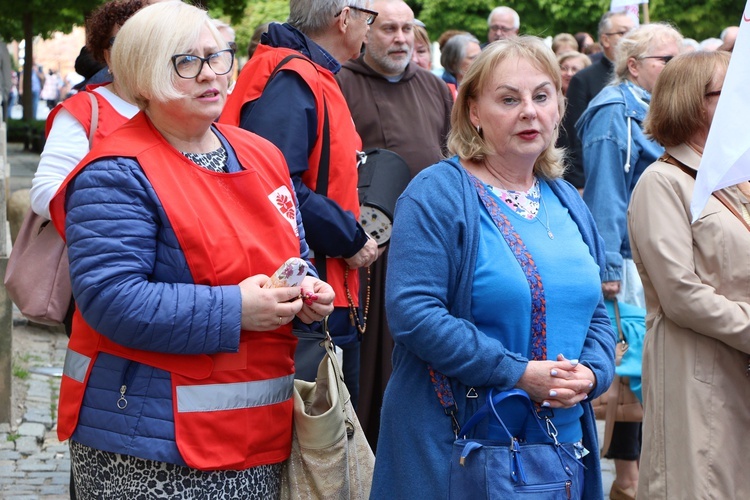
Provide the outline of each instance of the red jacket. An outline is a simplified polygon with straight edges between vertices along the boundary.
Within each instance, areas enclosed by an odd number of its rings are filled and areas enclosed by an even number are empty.
[[[284,66],[285,71],[294,71],[306,82],[315,97],[317,113],[317,141],[308,159],[308,169],[302,177],[304,184],[314,191],[316,187],[324,135],[325,112],[327,108],[330,144],[329,180],[327,197],[333,200],[345,210],[350,211],[358,221],[360,213],[357,189],[357,163],[356,153],[362,146],[343,95],[332,73],[327,69],[316,64],[295,50],[259,45],[253,57],[243,70],[219,120],[223,124],[238,125],[242,106],[259,98],[273,71],[284,58],[290,55],[300,56],[288,61]],[[348,307],[347,296],[344,285],[344,274],[348,266],[342,258],[328,258],[326,265],[326,280],[336,292],[334,307]],[[350,294],[356,307],[359,303],[359,273],[352,271],[349,275]]]

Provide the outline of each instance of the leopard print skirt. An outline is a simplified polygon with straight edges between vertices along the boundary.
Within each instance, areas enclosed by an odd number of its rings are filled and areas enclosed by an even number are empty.
[[[265,465],[238,471],[203,471],[183,466],[102,451],[70,440],[71,465],[75,482],[76,497],[80,500],[101,499],[143,500],[148,499],[279,499],[281,464]]]

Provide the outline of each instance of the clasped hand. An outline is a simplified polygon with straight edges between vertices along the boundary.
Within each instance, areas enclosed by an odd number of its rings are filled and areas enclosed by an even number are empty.
[[[541,403],[543,407],[556,408],[569,408],[588,398],[588,394],[594,389],[596,378],[591,369],[581,364],[576,360],[568,360],[560,353],[555,361],[530,361],[524,373],[517,383],[517,387],[527,392],[533,401]]]
[[[349,258],[344,259],[350,269],[356,269],[362,267],[366,267],[372,264],[379,256],[381,252],[379,251],[377,242],[369,237],[366,243],[356,254]]]
[[[244,279],[239,285],[242,299],[241,329],[252,331],[270,331],[290,322],[296,316],[305,323],[320,321],[332,312],[335,293],[329,284],[312,276],[306,276],[299,287],[262,288],[268,280],[268,276],[260,274]]]

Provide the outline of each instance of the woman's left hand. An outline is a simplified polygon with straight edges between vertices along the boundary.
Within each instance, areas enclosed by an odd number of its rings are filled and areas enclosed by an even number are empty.
[[[556,408],[569,408],[574,406],[587,398],[589,393],[595,385],[596,380],[592,371],[575,360],[568,360],[561,353],[555,362],[551,360],[541,361],[529,361],[527,368],[516,386],[527,392],[532,400],[541,403],[543,407]]]
[[[570,407],[588,398],[588,394],[592,391],[596,384],[596,377],[591,369],[575,360],[567,360],[562,354],[558,354],[557,359],[558,362],[565,362],[564,365],[570,364],[570,368],[561,370],[557,369],[555,374],[551,374],[553,379],[559,379],[561,387],[557,389],[553,389],[544,401],[550,403],[550,407]],[[554,390],[555,396],[551,395]]]
[[[304,304],[297,316],[302,322],[308,324],[322,320],[332,312],[334,308],[333,303],[335,293],[329,284],[319,279],[312,276],[306,276],[300,285],[302,297]]]

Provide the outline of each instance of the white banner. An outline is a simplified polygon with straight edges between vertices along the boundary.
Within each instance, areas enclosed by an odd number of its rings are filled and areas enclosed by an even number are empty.
[[[750,0],[748,2],[744,11],[735,45],[719,99],[698,172],[691,205],[691,211],[694,223],[703,210],[707,201],[713,192],[750,179],[750,134],[747,121],[750,114],[750,103],[747,90],[750,83]]]
[[[611,3],[610,11],[619,11],[624,10],[625,7],[632,5],[646,4],[649,3],[648,0],[612,0]]]

